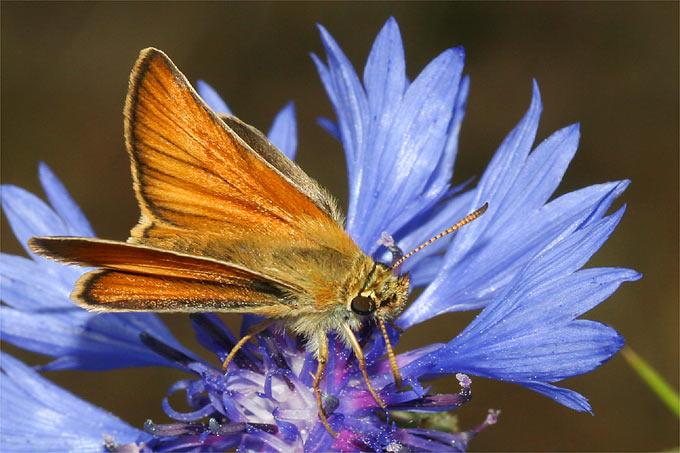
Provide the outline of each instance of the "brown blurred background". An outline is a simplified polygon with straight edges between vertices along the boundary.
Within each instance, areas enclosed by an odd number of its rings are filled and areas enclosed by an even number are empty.
[[[633,267],[645,275],[640,282],[624,285],[614,296],[586,316],[617,327],[631,345],[678,388],[678,3],[275,3],[11,3],[2,1],[2,182],[18,185],[43,196],[37,180],[37,163],[43,159],[61,177],[101,237],[123,240],[138,217],[123,140],[122,110],[129,72],[141,48],[154,45],[166,51],[192,82],[201,77],[217,88],[237,116],[267,131],[276,112],[289,100],[295,100],[299,123],[298,163],[345,202],[347,191],[341,147],[314,123],[317,116],[334,116],[308,54],[323,53],[315,23],[325,24],[361,73],[374,36],[390,15],[397,17],[404,39],[409,77],[414,78],[427,62],[449,46],[463,45],[467,51],[466,73],[471,74],[471,89],[454,182],[480,175],[499,143],[525,112],[530,100],[532,76],[539,81],[545,106],[538,141],[559,128],[579,120],[583,126],[580,148],[560,189],[560,193],[603,181],[629,178],[634,182],[618,204],[628,203],[628,210],[618,229],[590,265]],[[457,411],[463,430],[481,422],[489,407],[502,409],[500,421],[470,444],[473,451],[659,451],[678,445],[678,422],[641,383],[618,355],[603,368],[563,383],[589,397],[596,416],[573,412],[539,395],[510,384],[474,379],[473,401]],[[138,369],[104,373],[56,372],[47,377],[140,427],[147,418],[164,423],[160,402],[169,385],[184,374],[164,369]],[[453,314],[411,329],[397,349],[403,351],[429,342],[450,339],[472,318],[472,314]],[[185,315],[165,317],[181,341],[196,345]],[[3,218],[2,250],[22,254]],[[5,349],[32,364],[45,363],[45,358],[4,345]],[[458,387],[454,380],[439,380],[434,390]],[[237,318],[224,317],[234,326]]]

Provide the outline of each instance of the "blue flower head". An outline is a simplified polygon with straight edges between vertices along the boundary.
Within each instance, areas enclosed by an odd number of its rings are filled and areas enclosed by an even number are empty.
[[[171,421],[150,421],[138,429],[62,390],[7,354],[0,355],[3,377],[0,398],[0,449],[132,451],[219,451],[238,447],[239,451],[417,450],[464,451],[470,439],[496,420],[497,411],[469,431],[449,432],[400,426],[400,411],[433,413],[453,410],[471,398],[469,374],[521,384],[577,411],[592,411],[584,396],[554,384],[566,378],[589,372],[613,356],[623,344],[623,338],[609,326],[578,318],[612,294],[622,282],[640,279],[639,273],[623,268],[582,268],[616,228],[625,208],[607,215],[608,208],[627,186],[627,181],[598,184],[551,199],[578,145],[579,126],[567,126],[533,146],[542,105],[535,82],[528,112],[501,144],[475,188],[450,186],[470,79],[462,75],[464,55],[462,48],[448,49],[433,60],[412,82],[406,76],[403,48],[396,20],[389,19],[375,40],[361,80],[332,36],[320,26],[326,59],[312,55],[336,114],[336,120],[321,119],[320,123],[344,145],[350,190],[347,232],[362,249],[377,260],[389,261],[388,244],[410,251],[485,203],[490,207],[484,215],[454,234],[438,240],[406,260],[401,268],[422,291],[388,330],[392,345],[398,341],[399,331],[443,313],[481,308],[475,320],[447,344],[431,344],[395,357],[406,384],[401,390],[394,385],[383,337],[369,324],[360,335],[371,382],[387,407],[381,410],[367,388],[353,354],[331,334],[329,360],[321,386],[324,407],[336,439],[321,424],[312,383],[316,362],[300,340],[274,328],[265,331],[239,351],[224,374],[219,365],[239,339],[213,314],[194,314],[190,318],[200,344],[217,355],[210,363],[183,348],[153,313],[93,314],[76,307],[67,298],[73,284],[84,270],[52,263],[30,253],[28,258],[1,254],[0,269],[3,302],[0,324],[3,339],[20,347],[55,358],[41,369],[97,369],[150,365],[171,366],[187,371],[187,378],[172,385],[167,395],[182,392],[191,411],[179,412],[165,399],[160,403]],[[2,204],[13,231],[23,245],[32,236],[94,236],[86,218],[48,167],[40,164],[40,177],[49,205],[19,187],[2,186]],[[294,157],[297,137],[293,106],[289,103],[277,117],[268,136],[288,157]],[[424,385],[428,379],[456,374],[461,388],[449,394],[432,395]],[[227,105],[208,84],[198,82],[199,93],[216,112],[229,113]],[[259,321],[255,316],[244,316],[240,336]]]

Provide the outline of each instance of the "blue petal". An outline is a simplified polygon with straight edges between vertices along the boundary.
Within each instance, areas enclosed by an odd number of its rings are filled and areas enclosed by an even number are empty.
[[[529,155],[529,151],[535,135],[541,108],[538,87],[534,83],[534,95],[530,108],[522,121],[506,138],[481,179],[466,213],[478,207],[484,201],[489,201],[489,209],[483,216],[461,230],[451,242],[439,274],[419,299],[406,312],[400,321],[401,325],[408,326],[445,312],[477,308],[489,302],[495,293],[502,290],[519,269],[539,250],[553,239],[554,231],[562,230],[564,221],[577,225],[585,219],[582,215],[599,217],[603,213],[602,206],[608,206],[628,183],[621,183],[614,189],[605,185],[567,195],[543,207],[558,185],[577,148],[579,134],[577,125],[565,128],[555,133],[541,144]],[[594,200],[592,196],[604,190],[613,189],[612,195],[593,210]],[[431,278],[431,270],[425,270],[426,276]],[[572,204],[575,198],[579,199],[577,204]]]
[[[623,344],[623,339],[615,330],[596,322],[574,319],[598,304],[614,292],[622,282],[637,280],[641,275],[628,269],[600,268],[577,271],[601,246],[615,228],[623,213],[623,207],[617,213],[575,229],[570,226],[525,266],[501,296],[484,309],[466,329],[444,347],[416,360],[402,368],[403,376],[460,372],[528,385],[554,382],[591,371],[615,354]],[[579,398],[566,398],[564,392],[548,391],[555,388],[543,386],[544,393],[579,410],[590,410],[586,403],[578,405]]]
[[[469,93],[470,77],[465,75],[461,80],[454,108],[453,117],[448,129],[448,137],[442,163],[437,167],[437,171],[433,176],[432,180],[440,180],[446,178],[448,183],[450,176],[446,170],[453,168],[458,149],[458,141],[461,127],[466,111],[467,98]]]
[[[579,138],[579,128],[577,124],[557,131],[543,142],[529,155],[516,178],[505,195],[502,208],[488,225],[485,235],[492,236],[505,228],[510,222],[526,213],[543,206],[558,187],[568,166],[577,150]]]
[[[519,284],[515,283],[515,290],[531,286],[552,284],[552,280],[556,280],[564,275],[572,273],[583,266],[604,243],[617,226],[625,210],[625,205],[615,213],[594,223],[561,235],[536,256],[518,276]]]
[[[338,127],[336,123],[329,119],[324,117],[317,118],[317,123],[332,136],[336,139],[340,141],[340,133]]]
[[[295,117],[295,111],[293,102],[289,102],[277,115],[274,120],[268,135],[269,140],[288,157],[293,161],[295,156],[297,147],[297,127]],[[232,115],[231,111],[227,105],[215,89],[202,80],[197,80],[197,91],[211,109],[220,114],[225,114]]]
[[[213,111],[219,114],[226,114],[231,115],[232,113],[228,106],[215,89],[210,86],[209,84],[202,80],[198,80],[196,83],[197,90],[199,95]]]
[[[36,278],[53,279],[49,286],[64,284],[71,285],[74,281],[75,274],[73,269],[64,271],[65,266],[34,254],[28,249],[27,242],[32,236],[62,236],[69,235],[76,227],[69,224],[55,213],[47,204],[37,197],[24,189],[10,185],[2,185],[0,195],[3,209],[10,225],[19,242],[27,253],[34,259],[36,265],[33,271],[42,275],[35,275]],[[11,273],[16,274],[16,269],[12,269],[5,258],[10,255],[2,254],[2,268],[6,269]]]
[[[529,382],[554,382],[588,372],[599,366],[617,352],[623,344],[623,338],[614,330],[596,322],[585,320],[575,320],[566,325],[562,322],[542,328],[536,327],[533,323],[524,330],[520,329],[513,333],[502,332],[500,328],[490,330],[494,335],[498,334],[493,343],[476,344],[475,340],[465,343],[465,339],[473,336],[466,333],[459,335],[459,341],[453,341],[442,350],[434,353],[438,358],[437,369],[430,371],[437,374],[450,372],[454,370],[479,376],[518,383]]]
[[[143,331],[182,351],[186,351],[174,338],[157,316],[149,313],[99,314],[89,313],[79,308],[68,299],[75,282],[86,270],[78,267],[62,265],[33,254],[31,259],[0,253],[0,284],[2,288],[2,300],[9,306],[1,307],[0,332],[5,340],[25,349],[60,358],[46,367],[52,369],[74,368],[91,369],[106,369],[129,366],[152,365],[175,366],[141,344],[139,336]],[[44,164],[41,168],[41,178],[49,197],[58,205],[59,213],[29,192],[14,186],[2,186],[2,203],[9,222],[23,245],[31,236],[53,236],[88,233],[87,221],[53,173]]]
[[[31,253],[27,246],[28,240],[34,236],[43,236],[58,235],[65,236],[69,235],[69,228],[62,219],[41,200],[37,197],[24,189],[11,185],[2,185],[0,195],[3,209],[14,234],[27,253]]]
[[[469,191],[437,204],[429,210],[417,215],[395,235],[395,239],[405,253],[419,246],[424,242],[445,230],[469,213],[468,208],[471,198],[475,195],[473,191]],[[450,244],[452,238],[447,236],[426,247],[405,261],[402,267],[403,272],[411,272],[411,283],[414,287],[423,285],[431,282],[433,278],[424,279],[420,282],[417,276],[422,271],[424,266],[433,268],[432,272],[439,273],[443,260],[442,254]],[[384,256],[383,261],[389,260],[388,256]],[[425,266],[422,262],[429,262]]]
[[[51,266],[47,269],[39,260],[47,262],[41,258],[33,260],[18,256],[1,253],[0,258],[0,286],[2,290],[2,299],[6,304],[15,308],[26,310],[32,310],[64,308],[75,308],[74,304],[69,300],[68,296],[77,278],[81,275],[83,271],[74,267],[58,266]]]
[[[587,222],[599,219],[602,213],[628,185],[627,181],[592,186],[562,196],[530,214],[520,217],[504,231],[498,233],[490,238],[484,237],[482,242],[465,256],[453,267],[440,269],[440,273],[434,281],[406,311],[399,319],[400,326],[407,327],[442,313],[459,310],[473,309],[487,304],[506,289],[507,285],[537,253],[561,235],[566,234]]]
[[[372,254],[378,247],[378,241],[383,231],[395,232],[415,215],[428,208],[442,196],[448,185],[441,187],[432,194],[428,194],[430,178],[442,159],[463,65],[464,54],[462,49],[449,49],[433,60],[421,73],[408,88],[397,110],[387,125],[389,129],[381,131],[383,124],[377,124],[370,135],[379,137],[383,132],[386,136],[384,144],[377,143],[367,151],[366,159],[370,159],[371,164],[364,167],[361,183],[351,189],[351,195],[357,198],[353,205],[351,197],[348,213],[347,230],[350,235],[365,252]]]
[[[267,135],[270,141],[290,159],[294,160],[298,143],[297,138],[297,128],[295,116],[294,102],[289,102],[276,116],[270,129]]]
[[[466,432],[460,433],[449,433],[435,430],[415,429],[399,429],[395,438],[401,444],[405,447],[407,451],[425,451],[448,452],[465,452],[468,448],[468,442],[472,436]]]
[[[490,207],[483,216],[460,231],[456,236],[447,256],[447,262],[452,263],[472,248],[478,245],[481,237],[498,212],[503,212],[506,203],[505,198],[523,167],[532,145],[535,137],[542,108],[538,87],[535,83],[531,105],[525,116],[515,128],[505,139],[492,159],[480,181],[476,191],[476,197],[471,201],[470,212],[488,201]]]
[[[366,131],[369,115],[367,99],[358,77],[351,64],[338,45],[323,26],[318,25],[328,61],[328,68],[314,55],[312,55],[323,84],[334,106],[336,112],[341,139],[346,155],[351,188],[355,179],[360,176],[354,172],[360,172],[363,168],[355,168],[355,162],[363,162],[363,154],[365,147]]]
[[[41,183],[50,204],[69,229],[69,236],[94,237],[95,235],[87,219],[61,182],[52,171],[44,162],[40,162],[39,167],[39,175]]]
[[[19,361],[4,353],[0,353],[2,370],[4,374],[0,396],[0,408],[3,415],[0,419],[0,451],[98,451],[105,452],[104,436],[112,436],[116,444],[126,444],[149,440],[150,436],[130,426],[111,414],[78,398],[47,380]]]
[[[394,115],[399,107],[401,96],[404,92],[408,83],[405,71],[405,60],[403,46],[397,22],[394,18],[389,18],[376,38],[366,63],[363,79],[369,103],[369,113],[372,121],[387,122],[385,129],[389,127]]]
[[[541,107],[538,87],[534,84],[534,96],[528,112],[518,126],[506,137],[467,203],[467,209],[456,199],[442,208],[442,216],[426,228],[429,233],[434,226],[442,230],[449,226],[441,222],[444,218],[450,225],[488,200],[489,208],[484,215],[459,231],[450,243],[439,274],[425,292],[402,316],[400,324],[408,326],[445,312],[476,308],[487,303],[496,291],[502,289],[528,259],[553,238],[548,233],[563,226],[554,222],[557,213],[572,222],[566,214],[577,215],[577,212],[541,212],[543,205],[558,185],[576,149],[579,130],[575,127],[566,128],[554,134],[529,155],[538,124]],[[430,269],[425,269],[422,279],[431,278],[436,259],[429,263]],[[434,246],[438,253],[443,244]],[[413,274],[420,275],[416,266]],[[431,256],[434,250],[425,252]],[[529,215],[532,222],[526,222]]]
[[[591,269],[584,269],[553,280],[548,279],[539,286],[535,286],[522,302],[522,309],[517,308],[512,317],[523,317],[527,324],[536,324],[545,323],[553,326],[570,321],[593,308],[606,299],[617,290],[621,283],[627,281],[634,281],[640,278],[640,274],[632,270],[620,268],[595,268]],[[546,300],[555,303],[554,311],[545,310],[544,304]],[[515,297],[522,297],[518,293]]]
[[[461,80],[454,108],[453,117],[449,125],[447,141],[439,162],[429,179],[426,198],[434,201],[441,197],[442,192],[447,189],[452,176],[455,160],[457,153],[460,128],[464,117],[469,87],[469,77],[466,76]],[[430,232],[418,236],[413,229],[412,225],[406,224],[401,228],[413,238],[417,238],[417,243],[409,244],[407,236],[400,240],[399,244],[405,251],[413,249],[422,243],[424,239],[432,237],[448,228],[467,214],[466,210],[469,209],[470,200],[464,201],[461,195],[454,200],[455,208],[449,202],[447,206],[434,206],[435,211],[446,212],[446,223],[438,222],[433,212],[423,210],[421,205],[417,207],[422,210],[410,220],[410,224],[416,225],[418,230],[424,229]],[[410,259],[411,262],[402,267],[405,271],[413,270],[411,281],[413,286],[422,286],[432,281],[434,276],[427,277],[419,276],[418,261],[439,255],[448,245],[452,238],[446,238],[442,243],[434,246],[429,246],[421,251],[415,259]],[[467,186],[467,182],[451,190],[449,196],[461,191]],[[442,260],[437,259],[437,266]],[[466,209],[460,209],[463,205]]]
[[[355,161],[354,165],[368,171],[375,169],[371,174],[377,174],[377,167],[376,162],[380,155],[378,151],[384,149],[391,128],[401,104],[403,95],[407,86],[403,46],[398,26],[394,18],[390,18],[379,33],[370,52],[364,71],[364,82],[367,96],[370,120],[367,125],[366,147],[362,154],[364,159]],[[350,205],[356,205],[359,201],[358,188],[351,188],[353,195],[350,199]],[[357,185],[362,185],[367,179],[370,185],[371,176],[364,173],[363,181],[358,181]],[[370,194],[370,187],[364,187],[365,192]]]
[[[585,263],[602,244],[613,230],[620,219],[623,212],[619,212],[585,228],[563,236],[553,244],[549,245],[532,260],[498,298],[477,316],[458,338],[475,337],[482,341],[483,333],[490,329],[502,329],[504,333],[512,332],[514,328],[527,332],[531,326],[525,316],[530,312],[540,322],[548,317],[552,310],[563,310],[567,309],[561,303],[561,293],[572,290],[571,284],[578,283],[579,279],[567,277]],[[631,271],[621,275],[613,274],[624,281],[638,278],[638,274]],[[555,291],[547,301],[541,298],[540,287]],[[553,288],[554,282],[564,282],[562,287]],[[536,309],[535,304],[541,304],[541,310]],[[574,315],[570,312],[571,317],[564,319],[571,320]],[[534,312],[525,309],[531,306]],[[540,327],[538,323],[532,327]]]
[[[567,407],[580,412],[588,412],[592,414],[592,409],[587,399],[582,395],[572,390],[559,387],[549,384],[537,382],[525,382],[522,385],[546,396]]]
[[[176,366],[171,362],[156,354],[141,343],[139,336],[143,331],[170,344],[188,354],[164,326],[160,326],[156,316],[152,314],[91,314],[77,307],[66,309],[56,309],[43,312],[17,310],[6,307],[0,307],[0,331],[4,340],[27,350],[59,358],[44,367],[44,369],[77,369],[100,370],[134,366]]]
[[[461,81],[464,53],[461,48],[447,50],[429,64],[410,86],[406,76],[403,46],[396,21],[390,17],[376,39],[364,70],[364,91],[353,68],[336,43],[324,28],[320,28],[327,55],[327,66],[312,54],[322,81],[337,114],[337,127],[326,120],[322,125],[341,140],[345,149],[349,177],[350,195],[347,223],[348,233],[366,253],[372,254],[379,249],[378,241],[383,231],[394,234],[413,219],[432,208],[448,192],[457,148],[458,133],[464,113],[469,80]]]

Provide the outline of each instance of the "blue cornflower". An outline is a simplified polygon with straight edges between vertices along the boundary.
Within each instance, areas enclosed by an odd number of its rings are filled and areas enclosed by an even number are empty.
[[[396,21],[390,18],[376,39],[364,71],[363,84],[331,35],[320,27],[327,61],[313,57],[338,119],[321,122],[345,147],[350,187],[347,232],[366,253],[388,262],[386,243],[393,242],[408,251],[488,201],[489,211],[453,236],[437,241],[403,263],[413,285],[424,289],[396,322],[404,329],[444,312],[484,308],[474,321],[451,341],[400,354],[396,357],[407,386],[401,392],[395,388],[385,355],[384,339],[367,326],[362,336],[371,380],[389,410],[436,412],[453,409],[470,399],[470,379],[464,373],[514,382],[544,394],[575,410],[591,411],[585,397],[552,383],[593,370],[617,352],[624,339],[611,327],[577,318],[613,293],[622,282],[639,279],[639,273],[621,268],[580,269],[614,230],[625,209],[604,215],[629,182],[623,181],[590,186],[549,201],[577,148],[579,132],[575,124],[556,132],[532,150],[542,104],[536,83],[528,113],[504,140],[474,190],[450,185],[469,83],[462,74],[464,54],[462,48],[448,49],[432,61],[411,83],[406,77],[402,42]],[[367,450],[465,450],[470,437],[495,421],[495,412],[471,431],[456,433],[399,428],[372,398],[350,352],[331,336],[329,360],[321,386],[331,426],[340,436],[334,439],[320,423],[310,373],[317,367],[299,340],[276,330],[266,331],[237,353],[226,375],[218,367],[237,340],[211,313],[190,316],[199,342],[219,357],[211,364],[185,350],[153,314],[90,314],[75,307],[67,298],[73,283],[84,270],[54,264],[32,254],[30,259],[2,254],[0,273],[3,295],[1,331],[4,339],[26,349],[58,358],[44,369],[93,369],[162,364],[186,370],[192,377],[174,384],[168,393],[183,392],[192,412],[179,413],[164,398],[162,406],[174,423],[161,424],[148,421],[141,432],[56,387],[11,357],[2,356],[0,448],[4,451],[54,449],[54,444],[39,440],[63,434],[63,449],[90,448],[104,450],[210,451],[230,449],[288,451]],[[23,245],[31,235],[93,235],[86,219],[45,164],[40,166],[40,177],[51,207],[21,188],[2,186],[2,203],[13,230]],[[278,116],[268,136],[291,158],[297,143],[292,103]],[[459,393],[431,396],[419,381],[456,372],[461,386]],[[214,109],[228,114],[228,107],[207,84],[199,83],[199,92]],[[259,320],[244,316],[242,333]],[[390,328],[393,345],[400,334]]]
[[[42,377],[34,370],[5,353],[0,353],[0,364],[2,368],[2,392],[0,392],[0,408],[2,415],[0,422],[0,449],[4,452],[24,451],[28,452],[85,451],[103,451],[107,448],[112,449],[127,445],[134,446],[143,451],[147,441],[154,439],[151,435],[128,425],[113,415],[77,397]]]

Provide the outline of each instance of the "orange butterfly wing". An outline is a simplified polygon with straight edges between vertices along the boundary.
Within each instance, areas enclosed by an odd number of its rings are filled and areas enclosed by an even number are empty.
[[[322,307],[337,302],[336,290],[360,257],[368,260],[343,230],[341,216],[332,198],[312,179],[277,149],[257,130],[233,117],[220,118],[204,103],[166,55],[155,49],[142,50],[131,76],[125,110],[125,132],[136,194],[141,210],[140,222],[131,231],[127,244],[101,240],[56,238],[36,238],[35,252],[66,262],[105,268],[83,275],[72,296],[90,309],[147,310],[182,309],[181,300],[187,300],[185,310],[241,310],[246,300],[252,301],[251,307],[269,304],[273,307],[300,302],[300,306]]]
[[[145,311],[194,312],[219,311],[260,314],[272,317],[281,317],[291,310],[275,294],[256,289],[249,285],[228,284],[188,279],[166,278],[153,275],[136,274],[107,270],[96,270],[85,275],[77,284],[71,295],[72,299],[85,308],[92,311]]]
[[[137,197],[142,211],[141,221],[131,232],[131,241],[180,250],[190,248],[186,237],[198,235],[200,245],[207,234],[218,242],[242,241],[245,233],[275,235],[282,240],[314,240],[304,231],[305,219],[324,224],[327,234],[347,236],[326,207],[303,192],[304,188],[254,151],[245,141],[208,108],[165,54],[155,49],[143,50],[133,72],[126,107],[126,136]],[[202,248],[199,252],[223,259],[217,250]]]
[[[71,296],[74,300],[87,309],[105,311],[119,310],[130,311],[181,311],[185,312],[216,310],[234,312],[256,312],[263,308],[271,315],[278,313],[276,308],[288,311],[285,307],[296,303],[298,294],[303,290],[296,285],[262,276],[241,267],[209,258],[189,255],[149,247],[99,239],[63,237],[31,238],[29,245],[34,252],[50,257],[64,263],[103,268],[86,274],[79,279]]]

